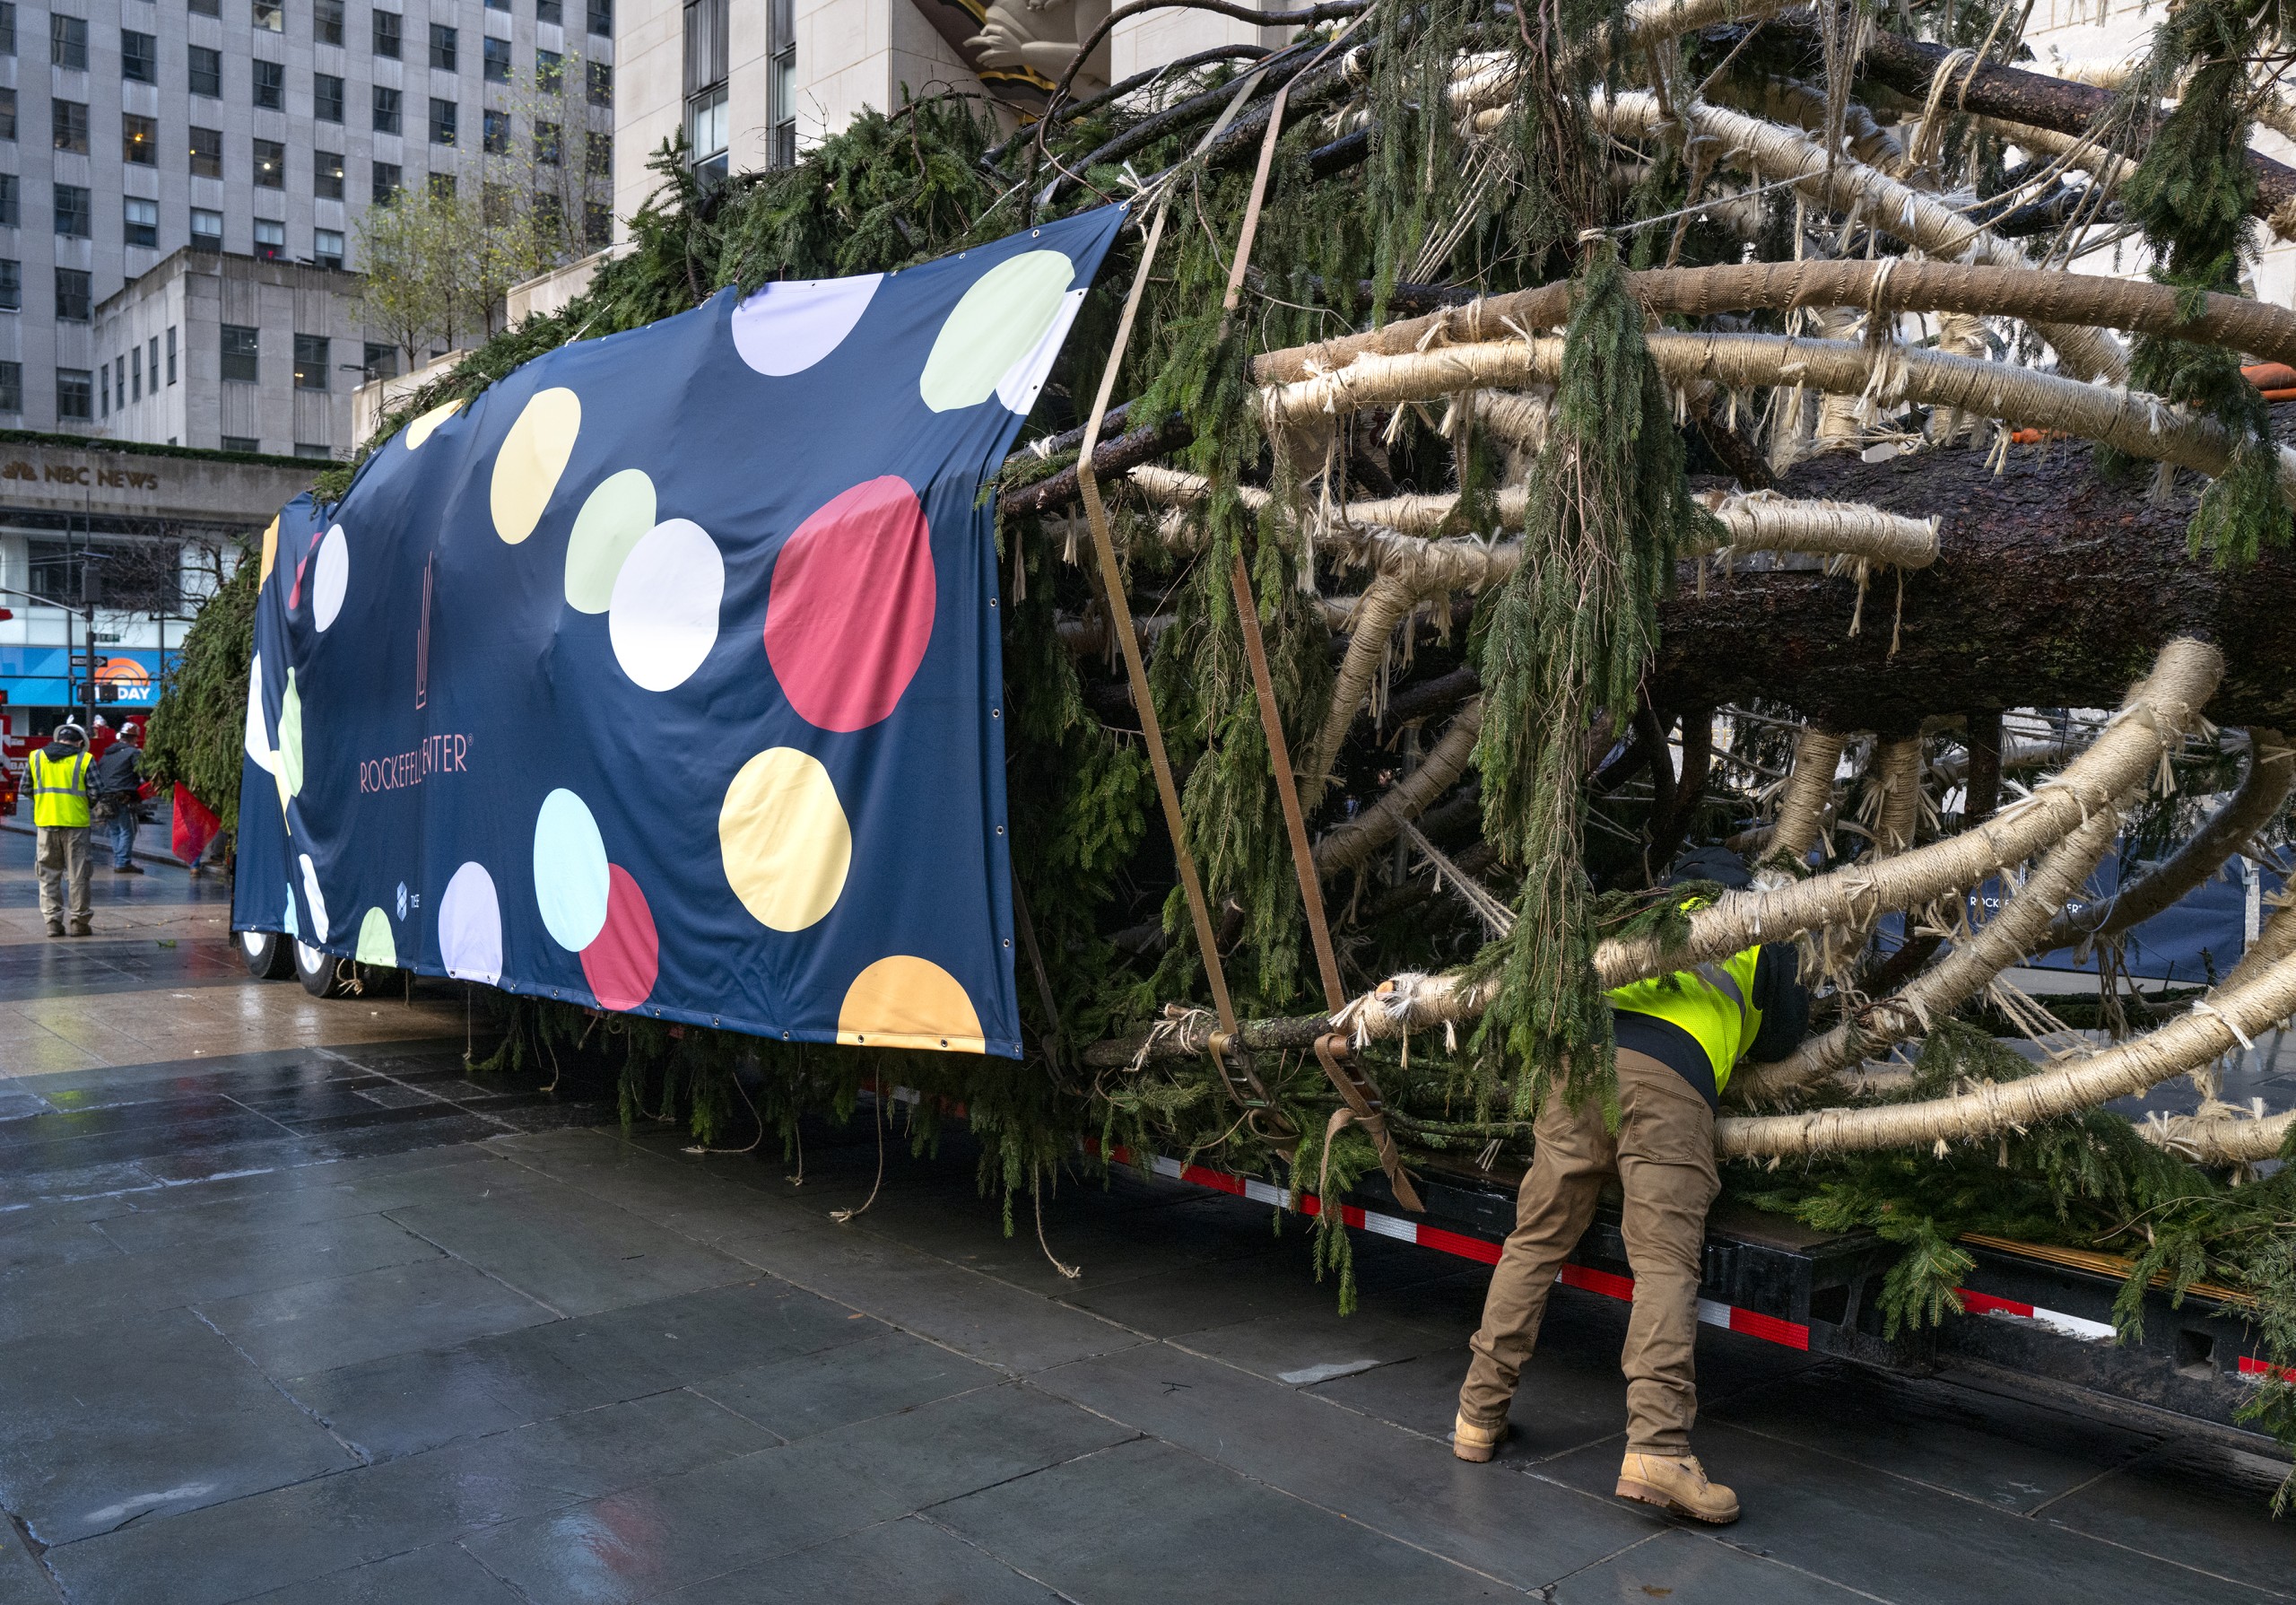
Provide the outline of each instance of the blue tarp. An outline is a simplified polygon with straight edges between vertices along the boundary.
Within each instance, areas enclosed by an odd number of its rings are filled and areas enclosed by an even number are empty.
[[[469,404],[426,414],[374,454],[338,506],[291,503],[265,539],[233,924],[289,933],[332,955],[479,981],[509,990],[778,1038],[1017,1054],[994,513],[982,493],[1028,414],[1124,213],[1112,206],[897,274],[731,292],[656,326],[561,348],[522,367]]]

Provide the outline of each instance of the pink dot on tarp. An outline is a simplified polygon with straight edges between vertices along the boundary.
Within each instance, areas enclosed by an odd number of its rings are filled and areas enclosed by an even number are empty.
[[[649,997],[657,978],[659,956],[657,932],[646,899],[636,880],[619,865],[609,865],[608,915],[597,937],[579,953],[582,969],[599,1007],[614,1012],[637,1008]]]
[[[287,606],[291,610],[299,606],[300,590],[311,554],[317,552],[326,532],[322,530],[312,533],[309,546],[303,558],[298,561]]]
[[[923,659],[933,631],[936,589],[929,525],[914,492],[904,480],[889,475],[846,490],[807,518],[785,543],[775,563],[763,633],[768,658],[792,708],[810,723],[825,730],[851,733],[890,716]]]

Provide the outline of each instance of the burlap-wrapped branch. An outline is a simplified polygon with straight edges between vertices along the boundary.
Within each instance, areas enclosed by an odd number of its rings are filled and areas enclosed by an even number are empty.
[[[1805,861],[1832,807],[1837,777],[1847,738],[1843,735],[1805,725],[1796,735],[1795,751],[1776,818],[1769,833],[1765,857],[1797,865]]]
[[[1799,385],[1832,394],[1871,395],[1884,406],[1909,401],[2083,436],[2126,452],[2214,476],[2225,471],[2232,443],[2214,419],[2187,414],[2156,396],[2065,379],[2011,365],[1899,346],[1779,336],[1652,331],[1645,341],[1664,379],[1681,388],[1703,381],[1736,388]],[[1515,387],[1552,380],[1562,363],[1563,340],[1544,337],[1446,347],[1408,356],[1365,355],[1340,371],[1263,389],[1263,404],[1273,423],[1479,388]],[[2277,447],[2277,472],[2283,492],[2296,497],[2296,450]]]
[[[1478,697],[1465,705],[1436,746],[1422,758],[1419,766],[1354,817],[1335,828],[1315,845],[1314,856],[1318,871],[1326,878],[1359,865],[1395,840],[1405,822],[1422,816],[1465,772],[1479,739],[1483,709]]]
[[[2157,1112],[2135,1124],[2138,1134],[2149,1142],[2204,1164],[2250,1164],[2280,1156],[2296,1128],[2296,1110],[2274,1115],[2242,1112],[2219,1105],[2193,1115],[2165,1116]]]

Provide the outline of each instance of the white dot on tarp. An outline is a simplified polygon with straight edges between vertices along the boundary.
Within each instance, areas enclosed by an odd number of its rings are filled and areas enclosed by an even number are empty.
[[[561,946],[577,953],[596,938],[606,920],[610,884],[609,865],[601,833],[587,805],[572,791],[560,788],[550,792],[538,813],[534,839],[534,876],[537,905],[547,932]]]
[[[309,854],[300,854],[299,861],[306,903],[310,912],[314,942],[324,943],[328,938],[329,922],[326,904],[313,861]]]
[[[825,359],[847,338],[865,311],[883,275],[870,275],[823,281],[785,281],[770,283],[735,307],[731,316],[731,331],[735,348],[745,364],[759,373],[779,378],[801,372]]]
[[[466,861],[455,871],[440,899],[438,920],[441,961],[449,976],[491,985],[500,980],[502,938],[499,897],[490,873],[477,861]]]
[[[322,632],[329,629],[338,616],[346,596],[349,573],[348,544],[341,525],[335,525],[327,531],[320,545],[317,556],[313,585],[313,618],[316,628]]]
[[[644,689],[664,693],[682,684],[699,668],[717,640],[724,583],[723,558],[708,533],[689,519],[670,519],[654,527],[631,548],[614,580],[609,609],[609,636],[618,662],[631,680]]]

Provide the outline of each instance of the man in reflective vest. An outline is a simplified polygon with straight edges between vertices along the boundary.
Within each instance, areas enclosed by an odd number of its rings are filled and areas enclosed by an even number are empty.
[[[91,804],[89,788],[90,760],[85,733],[78,724],[67,721],[58,728],[49,744],[31,755],[27,768],[37,833],[37,876],[40,907],[49,937],[64,937],[67,890],[74,937],[91,934],[90,865]]]
[[[1551,1287],[1591,1221],[1605,1184],[1615,1176],[1622,1194],[1621,1230],[1635,1287],[1621,1368],[1628,1379],[1628,1435],[1616,1494],[1718,1524],[1735,1521],[1740,1506],[1731,1489],[1709,1481],[1688,1441],[1696,1411],[1694,1351],[1706,1212],[1720,1189],[1714,1148],[1716,1105],[1733,1068],[1744,1058],[1765,1062],[1786,1057],[1806,1031],[1808,1007],[1792,946],[1752,947],[1723,961],[1613,990],[1621,1123],[1611,1132],[1598,1105],[1575,1110],[1550,1098],[1535,1122],[1535,1160],[1519,1190],[1518,1217],[1491,1284],[1455,1426],[1454,1452],[1463,1461],[1490,1461],[1502,1438],[1520,1370],[1532,1353]],[[1744,864],[1722,850],[1705,850],[1683,863],[1674,878],[1747,885]]]

